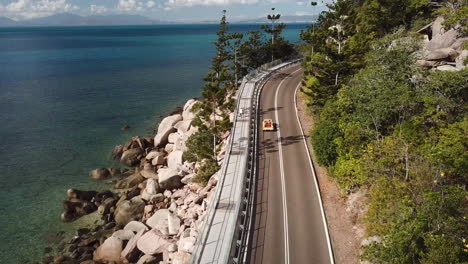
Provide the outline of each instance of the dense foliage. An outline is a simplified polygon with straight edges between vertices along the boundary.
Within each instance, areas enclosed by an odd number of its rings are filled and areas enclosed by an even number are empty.
[[[415,65],[415,55],[419,49],[422,37],[414,32],[434,19],[436,15],[445,15],[445,27],[452,27],[456,25],[461,35],[466,35],[467,0],[432,1],[426,0],[339,0],[330,6],[330,10],[321,15],[317,24],[301,34],[306,43],[304,65],[303,91],[309,101],[310,110],[319,120],[312,132],[312,141],[318,162],[326,167],[342,188],[349,192],[362,188],[368,189],[369,203],[365,218],[368,235],[381,237],[383,242],[375,242],[365,247],[362,257],[375,263],[468,263],[468,203],[468,105],[468,69],[456,72],[439,72],[426,70]]]

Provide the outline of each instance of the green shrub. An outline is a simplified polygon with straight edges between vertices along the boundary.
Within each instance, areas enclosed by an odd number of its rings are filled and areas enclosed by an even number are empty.
[[[200,183],[205,184],[209,181],[210,177],[220,169],[220,167],[217,163],[217,162],[211,159],[207,159],[202,162],[196,176],[194,177],[194,181]]]

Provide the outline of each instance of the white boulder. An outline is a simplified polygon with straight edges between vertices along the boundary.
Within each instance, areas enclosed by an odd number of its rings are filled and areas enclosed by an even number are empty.
[[[165,235],[175,235],[177,234],[180,227],[180,220],[177,216],[173,214],[167,209],[161,209],[157,211],[156,212],[156,213],[147,220],[146,224],[154,229],[156,229]]]
[[[169,134],[175,131],[176,129],[172,126],[176,123],[181,120],[182,120],[182,116],[180,114],[176,114],[165,118],[162,120],[158,128],[158,131],[154,139],[154,146],[157,147],[166,144],[168,139]]]
[[[191,111],[193,107],[198,101],[194,99],[191,99],[187,101],[183,108],[183,110],[182,117],[183,115],[183,120],[193,120],[195,117],[195,113],[191,112]]]
[[[123,244],[122,240],[119,239],[115,237],[110,237],[105,240],[103,244],[98,247],[95,251],[93,255],[93,260],[99,262],[119,262],[120,260]]]
[[[172,189],[176,189],[182,186],[181,180],[181,176],[178,174],[178,170],[173,168],[163,168],[159,169],[159,176],[158,178],[160,187],[163,189],[167,189],[171,190]]]
[[[179,167],[182,166],[183,162],[183,152],[181,151],[173,151],[168,155],[167,160],[168,167],[174,169],[178,170]]]
[[[141,230],[148,231],[149,229],[146,225],[141,222],[137,221],[130,221],[124,228],[124,230],[129,230],[135,232],[140,232]]]
[[[159,253],[163,253],[166,249],[170,242],[158,234],[157,230],[151,230],[143,235],[138,241],[137,244],[138,249],[144,253],[145,254],[150,255],[154,255]]]

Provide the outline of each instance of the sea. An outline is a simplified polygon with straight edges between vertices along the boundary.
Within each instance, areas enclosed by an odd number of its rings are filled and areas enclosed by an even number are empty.
[[[69,234],[74,229],[73,224],[60,222],[62,210],[60,202],[66,198],[66,190],[70,188],[103,190],[109,187],[105,182],[92,181],[88,173],[95,168],[120,166],[110,158],[113,147],[124,143],[135,135],[152,136],[161,118],[190,98],[199,97],[203,84],[203,76],[209,71],[210,59],[216,52],[212,43],[216,40],[217,25],[154,25],[156,26],[56,27],[0,28],[0,263],[39,263],[45,254],[45,248],[57,242],[58,234]],[[282,35],[291,42],[298,42],[300,32],[307,24],[288,24]],[[239,25],[231,24],[230,31],[246,33],[251,30],[260,30],[260,25]],[[125,125],[131,126],[128,130],[120,129]]]

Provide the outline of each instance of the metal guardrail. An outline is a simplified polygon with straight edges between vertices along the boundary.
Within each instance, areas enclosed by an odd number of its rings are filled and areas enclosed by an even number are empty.
[[[261,90],[272,73],[299,61],[299,59],[287,62],[279,60],[268,63],[253,71],[243,78],[239,91],[231,135],[226,156],[222,166],[215,194],[208,210],[203,228],[197,241],[192,257],[192,263],[246,263],[248,256],[253,224],[253,216],[255,205],[255,198],[257,170],[257,146],[259,117],[258,108]],[[239,120],[239,109],[246,104],[248,105],[248,128],[247,143],[245,157],[232,157],[239,154],[233,151],[235,143],[241,149],[241,142],[233,142],[236,137],[235,132],[243,129],[245,125],[239,126],[239,122],[244,120]],[[228,217],[224,216],[223,223],[214,222],[217,210],[232,210],[231,218],[236,217],[235,221],[229,221]],[[238,167],[233,172],[238,177],[225,184],[228,173],[229,165]],[[230,191],[228,201],[224,201],[225,207],[220,206],[222,198],[223,189],[227,189],[226,193]],[[251,102],[243,102],[244,98]],[[240,185],[233,188],[233,184]],[[219,225],[215,229],[212,225]],[[218,232],[225,232],[222,236]],[[221,224],[225,229],[219,228]],[[246,138],[242,137],[238,141]],[[210,240],[210,236],[215,238]]]

